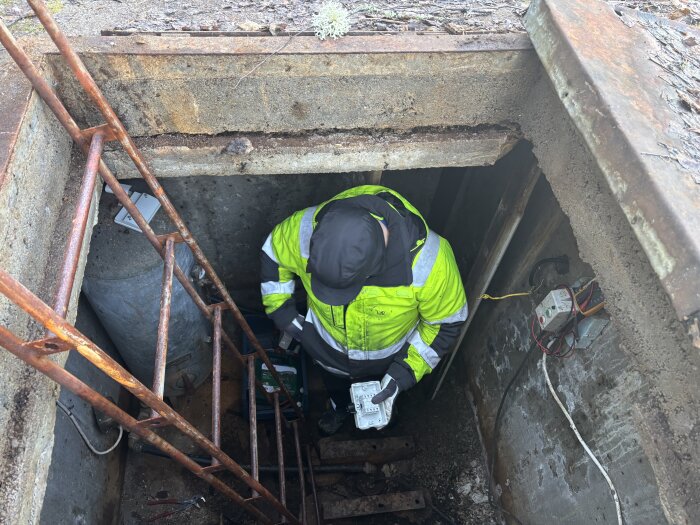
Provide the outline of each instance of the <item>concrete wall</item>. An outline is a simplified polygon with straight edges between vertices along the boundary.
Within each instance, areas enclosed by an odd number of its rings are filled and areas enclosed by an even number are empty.
[[[522,121],[523,133],[534,144],[534,152],[552,190],[541,180],[524,220],[489,290],[493,296],[527,288],[527,275],[534,262],[542,257],[567,253],[574,261],[569,276],[547,275],[547,287],[595,273],[605,293],[612,323],[592,348],[562,362],[549,360],[550,375],[585,438],[605,465],[620,494],[624,517],[628,523],[696,523],[700,517],[697,497],[698,475],[697,413],[699,404],[697,385],[698,358],[624,215],[612,196],[595,161],[571,123],[545,77],[532,88]],[[572,523],[616,523],[614,508],[606,483],[586,457],[545,388],[541,369],[533,361],[512,392],[505,415],[496,474],[507,507],[525,522]],[[463,365],[486,444],[490,448],[493,420],[503,390],[530,345],[529,330],[532,309],[545,293],[538,293],[531,299],[516,299],[496,304],[483,302],[462,349]]]
[[[517,121],[521,95],[537,75],[538,63],[528,38],[523,34],[450,36],[405,34],[341,39],[323,42],[313,37],[297,37],[258,68],[259,61],[281,45],[276,38],[243,38],[221,37],[209,39],[171,37],[107,38],[85,38],[77,40],[88,68],[132,134],[138,136],[174,133],[214,135],[231,132],[297,133],[302,130],[403,129],[430,126],[476,126]],[[52,60],[59,82],[60,93],[72,114],[80,121],[94,126],[102,121],[91,106],[86,105],[78,85],[61,60]]]
[[[93,454],[80,436],[73,423],[65,413],[57,409],[56,422],[54,429],[54,443],[40,523],[47,525],[64,525],[117,524],[119,517],[119,507],[127,448],[127,432],[123,436],[120,445],[112,452],[106,455]],[[97,426],[92,406],[67,390],[63,389],[60,394],[60,401],[71,410],[94,447],[98,450],[106,450],[114,444],[118,432],[115,428],[104,435]],[[102,373],[77,353],[71,353],[66,362],[66,369],[77,376],[101,394],[123,404],[129,401],[119,385]],[[120,361],[120,357],[87,301],[81,296],[75,326],[110,355]]]
[[[582,450],[546,387],[541,367],[541,352],[536,350],[509,394],[503,414],[496,468],[497,492],[502,492],[504,505],[524,523],[554,523],[565,524],[616,523],[614,506],[606,482]],[[528,275],[535,262],[541,258],[567,254],[571,261],[569,274],[558,275],[552,266],[544,267],[536,279],[544,283],[532,297],[515,298],[495,303],[487,301],[482,303],[463,351],[462,373],[467,380],[489,459],[493,454],[493,429],[496,411],[505,387],[531,347],[530,325],[534,307],[553,286],[595,274],[579,257],[577,244],[567,218],[561,212],[547,183],[541,178],[523,221],[488,291],[494,296],[528,289]],[[655,475],[644,448],[637,402],[644,397],[650,383],[632,364],[621,348],[619,331],[613,321],[589,349],[577,352],[571,359],[548,359],[548,370],[556,389],[594,453],[600,458],[619,491],[626,523],[651,524],[666,522]]]
[[[596,162],[567,119],[562,104],[544,79],[533,88],[523,128],[535,145],[534,151],[562,209],[569,218],[582,258],[592,266],[608,295],[608,309],[620,332],[620,346],[636,372],[650,381],[640,399],[632,399],[630,405],[641,439],[641,444],[657,478],[666,519],[672,523],[693,523],[700,520],[700,497],[696,488],[700,485],[700,443],[697,436],[700,406],[700,392],[697,387],[700,357],[675,314],[669,300],[622,210],[610,191]]]
[[[3,130],[13,139],[3,143],[3,156],[7,159],[0,181],[0,267],[21,282],[45,301],[52,301],[63,250],[62,243],[66,238],[75,190],[80,181],[69,176],[71,149],[69,139],[55,119],[29,88],[6,56],[1,55],[0,63],[0,112],[4,124],[13,123],[12,128]],[[35,523],[39,517],[53,443],[54,403],[59,391],[54,383],[3,350],[0,354],[0,381],[2,388],[0,407],[0,471],[3,479],[0,485],[0,523]],[[41,337],[44,332],[2,296],[0,300],[0,323],[19,336],[31,339]],[[75,301],[70,311],[70,318],[75,318]],[[66,356],[59,355],[52,358],[62,363]]]

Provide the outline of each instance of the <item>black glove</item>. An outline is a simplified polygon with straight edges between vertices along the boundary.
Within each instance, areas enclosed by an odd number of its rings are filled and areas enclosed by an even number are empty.
[[[387,381],[386,386],[371,399],[372,403],[378,404],[386,400],[396,393],[399,389],[398,384],[394,379],[389,376],[385,376],[389,378],[388,383]]]
[[[398,383],[388,372],[382,379],[381,384],[382,390],[375,395],[371,400],[373,404],[384,406],[387,422],[391,420],[395,400],[398,394],[401,390]],[[382,426],[377,428],[380,430],[387,425]]]

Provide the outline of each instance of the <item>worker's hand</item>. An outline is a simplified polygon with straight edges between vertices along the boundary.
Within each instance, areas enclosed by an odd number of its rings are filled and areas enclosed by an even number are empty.
[[[303,330],[304,318],[301,314],[298,314],[296,318],[286,327],[284,331],[298,341],[301,341],[301,335]]]
[[[382,390],[375,395],[371,400],[375,405],[383,404],[387,418],[387,422],[391,420],[393,405],[396,398],[400,390],[398,383],[391,375],[385,374],[381,382]],[[377,427],[380,429],[385,427]]]

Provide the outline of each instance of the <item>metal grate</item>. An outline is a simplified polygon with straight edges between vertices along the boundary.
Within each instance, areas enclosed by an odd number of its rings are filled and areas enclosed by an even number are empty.
[[[303,421],[303,414],[227,290],[142,156],[125,128],[41,0],[27,0],[30,5],[86,93],[107,122],[97,127],[81,130],[52,89],[4,24],[0,20],[0,41],[75,142],[88,157],[63,261],[57,295],[51,308],[4,271],[0,269],[0,291],[47,329],[46,338],[25,342],[0,325],[0,345],[15,355],[119,422],[122,426],[156,447],[245,509],[262,523],[276,522],[255,505],[258,500],[264,500],[272,506],[283,522],[306,523],[303,464],[298,425]],[[137,224],[164,261],[164,265],[153,386],[149,389],[65,320],[98,173]],[[163,401],[164,378],[168,347],[168,333],[173,276],[179,281],[201,311],[213,325],[212,440],[206,437]],[[248,370],[250,414],[251,472],[246,471],[220,449],[220,395],[222,342]],[[103,146],[106,141],[118,141],[129,156],[174,225],[175,232],[157,236],[101,158]],[[47,357],[52,353],[75,350],[152,409],[149,419],[138,421]],[[274,408],[279,470],[279,498],[260,484],[257,443],[256,390],[261,392]],[[224,301],[207,305],[176,263],[174,244],[185,242]],[[301,487],[301,516],[297,517],[287,508],[284,472],[283,427],[290,427],[293,433]],[[203,468],[152,430],[163,425],[174,426],[213,458],[211,465]],[[229,310],[253,346],[254,353],[243,356],[222,327],[222,317]],[[267,392],[254,375],[255,357],[263,360],[279,387],[274,393]],[[224,470],[231,472],[251,489],[251,497],[245,498],[213,474]],[[298,418],[289,422],[280,408],[293,408]]]

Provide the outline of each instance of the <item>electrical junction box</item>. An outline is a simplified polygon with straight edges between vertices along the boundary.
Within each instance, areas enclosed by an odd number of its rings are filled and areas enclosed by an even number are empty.
[[[379,381],[372,381],[368,382],[351,384],[350,395],[355,411],[354,415],[356,427],[361,430],[383,427],[388,424],[388,420],[383,403],[377,404],[372,403],[371,398],[381,391],[381,385]]]
[[[550,332],[555,332],[562,328],[571,317],[572,311],[572,301],[571,296],[566,289],[555,289],[550,292],[535,309],[538,322],[542,330]]]
[[[133,192],[130,197],[131,200],[136,206],[142,214],[147,223],[150,223],[155,214],[160,208],[160,202],[154,197],[145,193]],[[115,217],[115,223],[119,224],[136,231],[141,232],[141,229],[131,215],[127,212],[126,208],[122,207]]]

